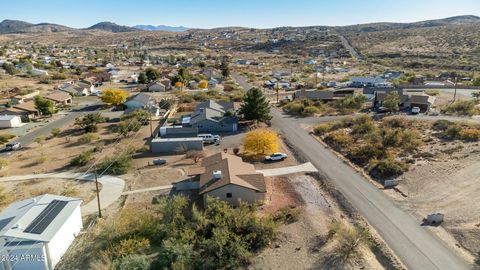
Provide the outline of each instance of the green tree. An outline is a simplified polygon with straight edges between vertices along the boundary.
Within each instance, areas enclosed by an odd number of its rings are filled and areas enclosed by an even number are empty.
[[[158,70],[152,67],[150,67],[145,70],[145,74],[148,80],[148,82],[156,81],[160,76],[160,74]]]
[[[6,63],[6,61],[2,66],[2,67],[6,72],[7,74],[12,75],[16,74],[18,72],[14,65],[10,63]]]
[[[478,77],[473,80],[473,85],[476,86],[480,86],[480,77]]]
[[[226,77],[225,78],[229,77],[230,73],[230,71],[228,63],[226,60],[223,60],[220,65],[220,69],[222,73],[222,76]]]
[[[138,83],[143,84],[147,84],[148,82],[148,78],[145,72],[140,72],[138,79]]]
[[[383,102],[383,106],[387,108],[390,112],[398,112],[400,108],[400,97],[398,93],[396,92],[390,92],[385,98]]]
[[[54,114],[56,110],[55,106],[53,102],[44,98],[40,96],[36,96],[34,100],[35,108],[39,111],[41,115],[48,115],[50,116]]]
[[[81,128],[86,132],[96,132],[97,130],[97,124],[100,123],[105,122],[105,118],[98,112],[96,113],[91,113],[84,116],[80,118],[76,118],[75,121],[75,125],[79,126]]]
[[[270,106],[268,102],[260,89],[256,88],[251,88],[247,93],[244,98],[244,102],[240,108],[239,113],[247,120],[255,120],[258,122],[264,122],[268,121],[272,118],[270,115]]]

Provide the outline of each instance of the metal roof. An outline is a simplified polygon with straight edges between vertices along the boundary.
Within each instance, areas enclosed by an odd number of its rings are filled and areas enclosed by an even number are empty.
[[[53,237],[77,208],[79,209],[82,199],[46,194],[13,203],[10,206],[0,213],[0,237],[9,237],[19,239],[24,239],[21,241],[42,241],[46,242],[50,241]]]

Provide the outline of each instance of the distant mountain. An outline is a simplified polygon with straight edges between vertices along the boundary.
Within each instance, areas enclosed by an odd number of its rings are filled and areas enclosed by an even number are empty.
[[[17,33],[36,33],[59,32],[64,31],[75,30],[74,29],[61,25],[45,23],[34,24],[22,21],[14,20],[5,20],[0,23],[0,34]]]
[[[160,25],[156,26],[152,25],[135,25],[134,28],[135,28],[148,31],[158,31],[177,32],[183,32],[189,30],[189,28],[182,26],[174,26]]]
[[[141,30],[133,27],[132,27],[120,25],[117,24],[112,22],[106,22],[101,22],[94,25],[86,29],[89,30],[100,30],[107,31],[115,33],[122,32],[128,32],[139,31]]]
[[[353,25],[340,27],[335,27],[338,29],[343,31],[362,32],[369,32],[384,31],[398,29],[407,29],[427,27],[432,27],[452,25],[460,25],[473,24],[480,23],[480,17],[472,15],[464,15],[462,16],[457,16],[440,19],[422,21],[410,23],[391,23],[387,22],[383,23],[373,23]]]

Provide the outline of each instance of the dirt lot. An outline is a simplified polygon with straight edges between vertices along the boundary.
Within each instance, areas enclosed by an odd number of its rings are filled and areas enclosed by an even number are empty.
[[[334,244],[333,240],[325,241],[325,237],[328,232],[328,223],[334,219],[350,227],[349,221],[339,209],[335,202],[323,193],[316,179],[307,175],[298,174],[284,177],[279,177],[272,179],[273,193],[262,211],[272,212],[286,205],[301,206],[304,210],[298,221],[280,227],[277,237],[269,247],[262,251],[252,260],[252,264],[248,269],[341,269],[350,268],[343,265],[332,265],[331,254]],[[363,262],[352,268],[383,269],[369,249],[362,247]]]
[[[471,254],[462,254],[472,261],[472,254],[480,253],[480,203],[478,199],[480,195],[480,143],[445,143],[445,145],[425,146],[430,151],[452,149],[453,154],[437,152],[434,159],[421,161],[399,178],[401,181],[398,187],[409,197],[404,197],[392,190],[386,190],[387,194],[391,196],[400,206],[415,215],[420,222],[428,214],[439,212],[445,214],[445,221],[440,227],[430,227],[431,230],[453,247],[460,246],[468,250]],[[463,144],[463,148],[458,147]]]
[[[95,184],[90,181],[80,181],[68,179],[31,179],[31,180],[8,182],[3,182],[2,186],[5,190],[6,194],[13,194],[8,200],[12,202],[26,199],[45,194],[50,194],[74,197],[83,199],[83,205],[91,200],[95,197]]]

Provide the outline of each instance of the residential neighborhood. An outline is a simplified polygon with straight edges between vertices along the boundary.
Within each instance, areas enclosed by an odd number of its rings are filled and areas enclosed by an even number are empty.
[[[4,2],[0,16],[0,109],[0,269],[99,269],[103,270],[204,269],[475,269],[480,267],[480,157],[480,59],[478,52],[480,28],[480,9],[466,0],[435,5],[409,1],[399,4],[366,2],[359,5],[346,1],[324,3],[301,0],[287,3],[246,1],[239,3],[204,3],[200,1],[118,3],[109,0],[92,3]],[[435,15],[417,15],[424,9]],[[186,26],[168,26],[168,22]]]

